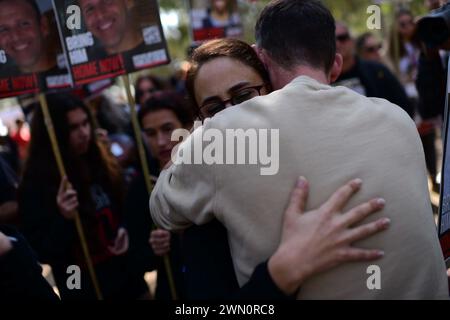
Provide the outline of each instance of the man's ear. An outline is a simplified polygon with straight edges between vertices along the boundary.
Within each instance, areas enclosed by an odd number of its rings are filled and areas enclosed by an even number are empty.
[[[266,69],[267,69],[269,62],[269,58],[265,50],[259,47],[255,44],[253,44],[252,47],[256,53],[258,57],[263,64]]]
[[[342,71],[343,62],[343,58],[341,54],[336,53],[334,62],[330,72],[330,76],[329,77],[330,83],[334,83],[338,78],[340,75]]]

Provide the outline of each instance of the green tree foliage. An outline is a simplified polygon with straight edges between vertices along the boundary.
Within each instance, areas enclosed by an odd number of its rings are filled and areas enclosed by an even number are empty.
[[[322,0],[330,9],[337,20],[345,21],[350,27],[354,35],[356,36],[368,30],[366,23],[369,16],[367,12],[368,6],[375,4],[381,5],[382,13],[382,29],[374,32],[383,40],[387,40],[394,11],[396,7],[403,6],[411,9],[415,15],[420,15],[425,13],[424,0]],[[173,64],[145,71],[142,73],[151,73],[163,76],[170,76],[179,63],[187,58],[187,51],[191,44],[191,38],[189,24],[188,0],[159,0],[160,12],[176,12],[179,19],[179,23],[178,32],[172,33],[166,33],[169,49]],[[237,0],[244,28],[244,40],[250,43],[254,43],[254,25],[261,10],[270,0]],[[131,76],[133,80],[139,74],[135,74]]]
[[[337,20],[345,21],[348,24],[355,35],[368,31],[366,23],[369,16],[367,12],[368,6],[375,4],[379,5],[382,10],[382,29],[374,32],[381,38],[386,39],[389,34],[389,29],[391,25],[394,12],[397,8],[402,6],[411,9],[415,15],[421,15],[426,13],[424,6],[424,0],[322,0],[330,9]],[[191,40],[190,41],[188,6],[188,0],[159,0],[160,6],[163,10],[176,10],[180,17],[180,32],[182,37],[178,39],[169,39],[169,46],[173,58],[177,59],[184,59]],[[259,13],[269,0],[258,0],[254,1],[246,0],[238,0],[240,10],[245,32],[244,39],[249,42],[254,42],[253,28]]]

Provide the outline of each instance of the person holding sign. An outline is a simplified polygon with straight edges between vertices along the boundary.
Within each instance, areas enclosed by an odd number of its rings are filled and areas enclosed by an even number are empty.
[[[135,20],[132,18],[131,11],[134,5],[134,0],[78,0],[79,5],[87,28],[101,43],[106,52],[110,55],[120,53],[134,49],[143,43],[143,37],[140,29]]]
[[[104,300],[123,299],[129,300],[143,297],[149,292],[143,278],[134,273],[127,254],[129,242],[127,230],[121,226],[123,187],[121,172],[115,160],[102,143],[98,142],[94,135],[92,119],[88,110],[81,100],[71,95],[63,94],[48,95],[48,105],[59,141],[59,146],[67,171],[67,176],[61,181],[51,150],[50,141],[44,124],[43,113],[39,110],[35,111],[32,124],[32,135],[29,154],[19,191],[19,209],[26,237],[37,252],[40,261],[51,265],[56,282],[63,300],[80,299],[95,299],[94,291],[90,281],[73,220],[77,208],[84,227],[86,240]],[[68,266],[77,265],[81,271],[81,288],[75,289],[68,286]]]
[[[6,53],[16,64],[22,73],[31,73],[47,71],[56,65],[56,59],[47,48],[48,44],[46,39],[49,35],[49,22],[46,16],[41,14],[37,5],[34,0],[0,0],[0,49],[3,49]]]

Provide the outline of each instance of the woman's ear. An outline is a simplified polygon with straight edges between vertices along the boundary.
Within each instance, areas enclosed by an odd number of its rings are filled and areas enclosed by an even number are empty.
[[[342,55],[337,53],[335,56],[335,59],[332,67],[330,73],[329,77],[330,83],[334,83],[337,80],[340,75],[342,71],[343,62],[343,58]]]

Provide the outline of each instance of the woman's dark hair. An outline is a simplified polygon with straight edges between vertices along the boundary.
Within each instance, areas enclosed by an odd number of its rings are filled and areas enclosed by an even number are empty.
[[[79,210],[81,218],[87,222],[94,220],[95,207],[92,200],[89,187],[94,183],[100,185],[109,196],[112,203],[113,208],[120,212],[123,193],[122,186],[122,175],[118,164],[104,145],[96,141],[91,113],[84,103],[78,98],[69,94],[53,94],[47,96],[48,106],[58,143],[69,181],[77,192],[80,205]],[[24,192],[29,192],[35,188],[42,188],[47,189],[45,202],[50,206],[56,206],[56,197],[61,179],[57,167],[41,108],[36,107],[31,124],[31,138],[21,184],[19,188],[19,204],[23,199]],[[81,156],[77,156],[71,151],[69,142],[70,130],[67,116],[69,112],[78,109],[83,110],[86,114],[92,130],[92,135],[87,153]],[[99,237],[94,234],[90,234],[90,230],[87,230],[87,235],[91,240]]]
[[[169,110],[173,112],[182,125],[186,128],[190,128],[193,124],[194,114],[187,101],[181,97],[176,93],[172,91],[162,91],[157,93],[150,98],[145,103],[141,108],[138,113],[138,119],[141,126],[144,117],[149,113],[158,111],[163,110]]]
[[[150,81],[154,86],[155,91],[160,91],[165,90],[167,86],[165,82],[161,79],[158,77],[151,75],[142,75],[136,80],[135,85],[135,100],[138,104],[144,94],[145,93],[140,90],[141,83],[145,81]]]
[[[393,25],[390,32],[389,42],[388,53],[389,58],[395,63],[397,63],[396,60],[397,59],[395,51],[396,43],[398,43],[398,50],[399,59],[407,55],[406,47],[405,46],[405,42],[397,28],[396,29]],[[407,15],[414,19],[414,16],[410,10],[405,9],[401,9],[396,12],[394,24],[398,22],[396,21],[402,16]],[[421,43],[417,31],[410,40],[411,44],[417,48],[420,48]]]
[[[195,80],[201,67],[206,63],[216,58],[225,57],[237,60],[242,63],[255,70],[261,77],[269,90],[270,90],[270,80],[269,75],[263,64],[259,59],[255,51],[251,46],[244,42],[236,39],[229,38],[227,39],[223,39],[213,40],[206,43],[195,49],[191,57],[191,66],[187,74],[186,81],[186,88],[188,96],[196,110],[199,108],[198,103],[195,98]]]

